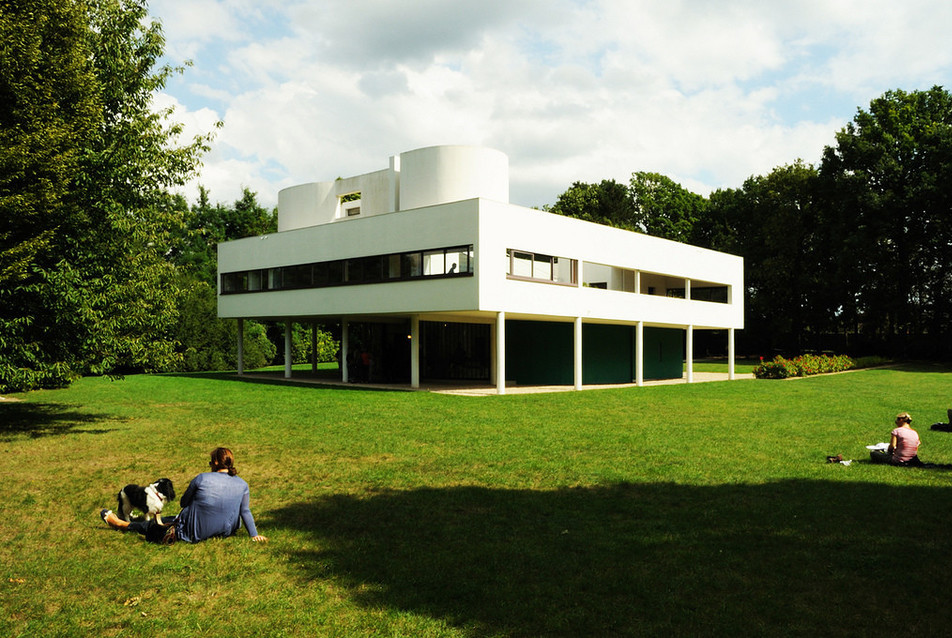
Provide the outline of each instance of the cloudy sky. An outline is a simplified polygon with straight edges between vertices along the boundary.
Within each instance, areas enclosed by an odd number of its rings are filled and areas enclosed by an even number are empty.
[[[330,180],[386,168],[391,154],[437,144],[477,144],[502,150],[510,158],[511,202],[529,206],[549,204],[574,181],[628,180],[633,171],[659,171],[697,193],[741,185],[744,180],[800,158],[813,163],[855,112],[889,89],[925,89],[937,84],[952,89],[952,4],[946,0],[218,0],[150,0],[150,13],[163,24],[170,62],[192,61],[192,66],[170,82],[156,104],[176,106],[175,117],[193,132],[209,132],[217,120],[223,122],[198,180],[209,189],[213,201],[232,202],[246,186],[257,192],[263,205],[276,205],[278,189],[299,183]],[[196,184],[185,192],[193,202]]]

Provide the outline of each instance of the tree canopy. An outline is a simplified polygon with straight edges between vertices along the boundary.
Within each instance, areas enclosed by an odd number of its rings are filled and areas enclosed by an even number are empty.
[[[887,337],[906,334],[945,334],[952,326],[949,301],[952,289],[952,95],[938,86],[926,91],[890,91],[871,102],[869,111],[859,110],[853,121],[836,135],[836,144],[825,149],[821,169],[829,199],[830,229],[847,258],[840,262],[836,277],[845,284],[843,311],[860,329]]]
[[[636,171],[627,190],[611,181],[593,185],[575,182],[550,211],[738,254],[745,258],[746,300],[747,314],[743,339],[763,351],[821,349],[828,346],[861,347],[881,353],[952,357],[952,287],[952,94],[938,86],[926,91],[889,91],[871,102],[868,110],[858,109],[854,119],[836,134],[835,144],[824,149],[819,168],[799,162],[776,168],[765,176],[751,176],[740,188],[716,190],[707,198],[688,191],[662,174]]]
[[[566,191],[559,196],[555,204],[546,209],[551,212],[588,221],[684,242],[692,239],[694,225],[706,206],[705,198],[689,191],[669,178],[658,173],[636,172],[632,176],[628,187],[613,180],[604,180],[597,184],[576,182]]]
[[[165,256],[183,220],[168,191],[193,175],[207,146],[207,136],[180,145],[181,126],[171,121],[169,112],[153,111],[152,97],[177,70],[159,63],[165,43],[158,23],[148,21],[145,0],[89,0],[83,3],[66,0],[0,0],[0,165],[0,208],[0,391],[62,384],[79,373],[118,373],[131,369],[159,369],[167,366],[178,357],[170,332],[177,315],[176,271]]]

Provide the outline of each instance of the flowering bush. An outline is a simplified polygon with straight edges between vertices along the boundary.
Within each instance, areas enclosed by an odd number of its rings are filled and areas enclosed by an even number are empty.
[[[811,375],[844,371],[854,367],[853,361],[847,355],[817,355],[805,354],[792,359],[785,359],[779,355],[775,357],[773,361],[764,362],[762,357],[761,362],[753,371],[756,378],[763,379],[782,379],[797,376],[801,377]]]

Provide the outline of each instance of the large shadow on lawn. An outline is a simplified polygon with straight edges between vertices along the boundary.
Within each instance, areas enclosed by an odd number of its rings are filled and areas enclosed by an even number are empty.
[[[952,498],[949,489],[792,480],[763,485],[702,487],[667,484],[632,484],[547,491],[512,490],[465,487],[383,492],[361,497],[337,495],[265,513],[260,527],[303,532],[304,544],[287,558],[304,579],[333,579],[362,605],[431,616],[476,636],[743,635],[871,635],[891,633],[900,625],[906,633],[945,633],[952,625],[952,610],[945,587],[952,577]]]
[[[15,401],[0,402],[0,440],[8,440],[23,435],[35,438],[63,435],[79,431],[89,434],[99,434],[111,431],[106,429],[86,429],[87,425],[115,419],[112,415],[92,414],[78,411],[74,405],[54,403],[34,403]]]

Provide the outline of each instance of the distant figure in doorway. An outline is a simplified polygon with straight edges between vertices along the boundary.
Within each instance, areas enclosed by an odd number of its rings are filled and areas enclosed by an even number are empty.
[[[364,382],[370,382],[370,373],[372,358],[370,351],[363,348],[359,356],[360,376],[360,380]]]
[[[890,433],[891,439],[887,450],[874,450],[870,452],[870,459],[872,463],[888,464],[900,466],[918,466],[922,464],[917,454],[920,443],[919,435],[911,426],[912,419],[908,412],[902,412],[897,415],[895,423],[896,427]]]

